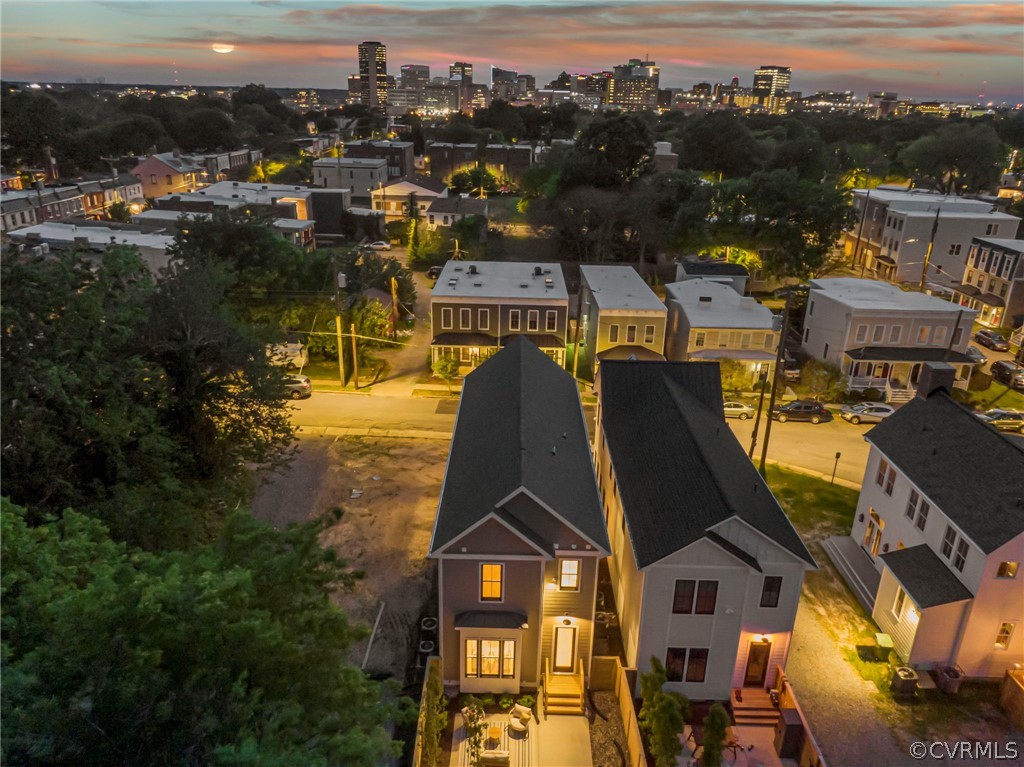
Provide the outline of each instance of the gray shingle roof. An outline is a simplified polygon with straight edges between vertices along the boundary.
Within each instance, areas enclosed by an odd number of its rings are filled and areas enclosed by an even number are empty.
[[[610,550],[576,381],[533,344],[520,336],[466,377],[462,394],[430,549],[433,554],[491,513],[502,508],[498,504],[523,488],[605,553]],[[498,513],[500,519],[506,511],[537,534],[549,528],[550,515],[534,505],[530,512],[544,515],[532,526],[520,505],[514,504]]]
[[[882,554],[883,561],[916,604],[922,609],[969,599],[974,596],[956,577],[933,551],[925,543],[916,546]]]
[[[602,422],[638,567],[645,567],[707,536],[710,529],[731,518],[739,518],[812,566],[816,565],[806,547],[725,422],[718,364],[711,362],[636,362],[608,361],[602,364],[600,387]]]
[[[1024,448],[981,421],[968,410],[940,391],[926,398],[915,398],[864,435],[987,555],[1024,531]]]

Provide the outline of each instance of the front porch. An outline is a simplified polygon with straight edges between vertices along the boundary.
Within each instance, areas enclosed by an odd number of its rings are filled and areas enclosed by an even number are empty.
[[[889,347],[864,347],[848,350],[845,354],[843,368],[847,375],[847,388],[857,391],[872,389],[884,393],[885,401],[891,403],[900,403],[908,401],[915,395],[917,384],[925,362],[947,362],[953,366],[956,372],[954,388],[967,389],[968,383],[974,363],[966,354],[949,349],[935,348],[917,349]]]

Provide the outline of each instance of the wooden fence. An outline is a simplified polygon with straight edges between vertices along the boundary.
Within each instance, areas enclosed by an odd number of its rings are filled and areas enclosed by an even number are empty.
[[[421,699],[419,707],[413,755],[411,763],[412,767],[428,767],[421,765],[422,758],[423,738],[423,733],[427,710],[426,709],[427,702],[426,687],[431,673],[435,671],[440,675],[440,658],[436,656],[431,656],[428,660],[421,693]]]
[[[774,689],[779,695],[779,709],[786,708],[796,709],[804,729],[804,736],[798,760],[799,767],[828,767],[820,748],[813,734],[808,721],[797,700],[795,692],[789,683],[781,666],[777,666],[777,677]]]
[[[633,701],[633,682],[635,678],[635,670],[623,667],[618,657],[595,656],[592,660],[590,686],[591,690],[612,690],[616,696],[625,732],[629,767],[647,767],[647,757],[643,744],[636,712]]]

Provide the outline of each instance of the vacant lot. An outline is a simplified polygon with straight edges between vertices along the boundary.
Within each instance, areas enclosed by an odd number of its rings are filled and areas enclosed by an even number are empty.
[[[325,532],[323,543],[334,547],[356,569],[365,571],[365,577],[351,593],[339,594],[336,599],[354,621],[372,627],[383,602],[384,608],[366,667],[368,671],[387,672],[401,679],[412,656],[412,644],[420,615],[432,595],[434,566],[426,557],[449,444],[444,440],[415,439],[403,440],[350,437],[307,437],[300,440],[298,454],[290,469],[260,490],[252,505],[255,516],[278,526],[322,517],[338,506],[344,512],[340,521]],[[362,665],[367,645],[365,641],[353,649],[352,661]]]

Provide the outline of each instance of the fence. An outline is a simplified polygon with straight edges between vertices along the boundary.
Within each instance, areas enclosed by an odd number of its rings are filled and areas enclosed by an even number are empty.
[[[623,667],[618,657],[609,657],[595,656],[592,660],[590,686],[592,690],[612,690],[616,696],[625,732],[629,767],[647,767],[647,757],[641,736],[636,712],[633,701],[633,682],[636,670]]]
[[[1000,704],[1016,728],[1024,730],[1024,670],[1016,669],[1011,671],[1007,671],[1002,682],[1000,693]]]
[[[797,700],[795,692],[789,683],[781,666],[777,666],[777,678],[774,689],[779,695],[779,709],[788,708],[796,710],[803,726],[805,735],[800,751],[798,763],[801,767],[828,767],[824,757],[811,729],[808,721]]]
[[[411,767],[435,767],[432,765],[421,765],[425,722],[427,713],[427,686],[432,673],[441,674],[440,657],[432,656],[428,660],[422,689],[416,728],[415,742]]]

